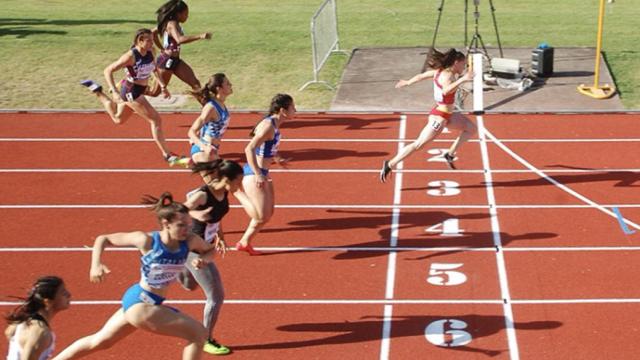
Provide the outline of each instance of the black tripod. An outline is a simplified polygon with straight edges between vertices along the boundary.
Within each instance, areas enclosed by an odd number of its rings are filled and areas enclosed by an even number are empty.
[[[474,33],[469,43],[468,40],[468,0],[465,0],[464,7],[464,45],[467,50],[467,55],[471,52],[478,52],[478,47],[481,47],[486,58],[490,59],[488,52],[479,32],[479,19],[480,15],[479,10],[479,6],[480,0],[473,0],[475,9],[474,10]],[[493,0],[489,0],[493,23],[496,34],[500,55],[500,57],[504,57],[503,54],[495,13],[495,8],[493,4]],[[438,33],[445,0],[441,0],[440,5],[437,10],[439,12],[433,37],[432,41],[431,48],[435,50],[435,44]]]

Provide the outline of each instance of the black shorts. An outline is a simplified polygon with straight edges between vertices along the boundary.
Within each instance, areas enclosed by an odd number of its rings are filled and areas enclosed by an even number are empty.
[[[121,83],[120,95],[123,100],[132,102],[145,93],[147,86],[135,84],[128,81],[123,80]]]
[[[171,57],[171,56],[164,53],[160,53],[156,60],[158,68],[169,70],[175,70],[175,69],[181,61],[182,60],[178,57]]]

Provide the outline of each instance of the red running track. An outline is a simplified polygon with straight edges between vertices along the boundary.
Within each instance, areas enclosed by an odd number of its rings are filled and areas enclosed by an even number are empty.
[[[618,207],[629,221],[639,224],[640,130],[634,115],[485,115],[483,124],[501,143],[486,142],[486,158],[477,137],[460,150],[457,171],[450,171],[433,156],[449,146],[455,134],[446,134],[404,162],[404,170],[383,186],[376,179],[381,161],[397,152],[401,125],[406,124],[406,139],[414,139],[424,124],[423,115],[375,114],[303,114],[283,127],[282,154],[293,159],[287,169],[273,168],[278,209],[255,243],[270,254],[256,258],[232,252],[216,260],[224,281],[227,300],[216,329],[216,337],[234,350],[233,359],[377,358],[634,359],[640,310],[638,233],[627,236],[615,219],[534,173],[498,145],[505,146],[540,171],[604,208]],[[100,113],[0,113],[0,152],[6,155],[0,167],[1,210],[0,273],[6,274],[0,283],[1,309],[7,311],[35,277],[53,272],[65,278],[76,302],[54,320],[58,349],[98,329],[116,308],[123,291],[138,278],[138,254],[131,251],[108,251],[104,259],[113,271],[106,283],[95,285],[88,283],[89,247],[98,233],[156,228],[155,219],[136,204],[141,195],[169,190],[180,197],[200,183],[186,171],[166,168],[149,138],[147,126],[137,118],[117,128]],[[181,341],[138,331],[112,348],[89,359],[123,359],[180,358]],[[242,161],[248,133],[260,114],[235,112],[221,151],[226,157]],[[165,131],[173,151],[188,153],[185,132],[196,114],[163,114]],[[203,294],[174,288],[168,298],[181,310],[199,319]],[[231,243],[239,238],[249,219],[235,203],[223,226]],[[6,342],[2,342],[0,353],[6,353]]]

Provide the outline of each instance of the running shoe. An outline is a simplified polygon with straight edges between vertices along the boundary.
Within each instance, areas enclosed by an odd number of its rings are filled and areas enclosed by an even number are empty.
[[[250,245],[243,245],[239,242],[238,242],[235,247],[237,251],[244,251],[248,253],[252,256],[262,255],[262,252],[256,250]]]
[[[454,155],[452,155],[448,152],[444,152],[443,157],[445,160],[449,168],[453,170],[456,170],[456,166],[454,164],[455,159],[456,159]]]
[[[102,86],[100,85],[96,82],[88,79],[89,80],[84,80],[80,82],[80,84],[88,88],[90,91],[95,93],[103,91],[102,90]]]
[[[231,351],[229,348],[216,342],[214,339],[209,339],[205,344],[203,348],[204,351],[210,354],[215,355],[226,355],[230,353]]]
[[[170,167],[175,167],[177,166],[185,168],[189,168],[191,165],[191,158],[184,156],[180,156],[173,153],[170,153],[166,155],[165,159],[168,163]]]
[[[379,178],[382,183],[385,183],[387,179],[392,171],[391,167],[389,165],[389,161],[384,159],[382,168],[380,171]]]

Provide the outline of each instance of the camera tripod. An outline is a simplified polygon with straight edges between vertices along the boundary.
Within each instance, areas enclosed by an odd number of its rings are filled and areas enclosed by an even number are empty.
[[[480,18],[479,6],[480,0],[473,0],[474,6],[474,33],[469,42],[468,39],[468,20],[469,0],[464,0],[464,44],[468,56],[469,53],[477,53],[480,46],[486,59],[490,59],[488,52],[479,32],[479,16]],[[495,13],[495,8],[493,4],[493,0],[489,0],[495,32],[496,34],[500,57],[504,57],[503,54]],[[431,47],[434,50],[444,6],[445,0],[440,0],[440,5],[437,10],[439,12],[433,37]]]

